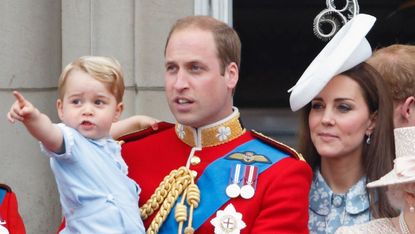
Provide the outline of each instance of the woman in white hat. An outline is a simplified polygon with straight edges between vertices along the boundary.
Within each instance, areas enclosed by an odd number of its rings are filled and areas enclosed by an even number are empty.
[[[383,80],[376,70],[364,62],[371,54],[371,48],[365,37],[376,19],[371,16],[362,14],[356,16],[343,27],[314,60],[306,70],[295,86],[291,89],[290,104],[293,111],[303,108],[302,126],[300,132],[300,143],[299,150],[310,164],[314,172],[309,201],[309,225],[310,233],[334,233],[338,227],[364,223],[378,217],[393,216],[397,212],[388,204],[385,192],[381,189],[367,190],[366,183],[377,179],[391,169],[393,165],[393,136],[392,103]]]
[[[390,218],[375,219],[369,223],[339,228],[336,234],[360,233],[365,234],[399,234],[397,233],[408,234],[415,234],[415,127],[407,127],[405,128],[398,128],[394,130],[395,138],[396,157],[393,170],[378,180],[368,184],[367,187],[382,187],[387,186],[388,190],[387,195],[390,202],[393,207],[402,211],[398,217]]]

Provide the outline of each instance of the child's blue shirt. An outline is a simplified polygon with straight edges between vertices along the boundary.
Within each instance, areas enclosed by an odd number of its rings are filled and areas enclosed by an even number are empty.
[[[96,140],[89,139],[82,136],[78,131],[63,124],[56,124],[62,130],[65,146],[64,153],[58,154],[49,151],[42,146],[43,150],[50,158],[50,164],[56,180],[63,212],[66,222],[65,228],[59,233],[112,233],[145,233],[144,225],[140,217],[140,213],[138,205],[139,194],[141,190],[137,184],[127,176],[128,168],[121,156],[121,146],[110,137]]]

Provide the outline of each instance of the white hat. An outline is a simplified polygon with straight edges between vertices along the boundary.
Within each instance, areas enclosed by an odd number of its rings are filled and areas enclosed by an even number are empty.
[[[377,18],[366,14],[358,14],[343,26],[332,39],[317,56],[308,67],[295,85],[287,92],[291,92],[290,99],[290,104],[292,111],[297,111],[311,101],[325,86],[333,77],[359,64],[367,59],[371,56],[372,52],[369,42],[365,38],[366,35],[372,27]]]
[[[400,128],[394,129],[395,143],[395,150],[396,158],[394,161],[394,168],[389,173],[382,177],[378,180],[368,183],[366,187],[377,187],[404,183],[415,182],[415,127],[406,127],[404,128]]]

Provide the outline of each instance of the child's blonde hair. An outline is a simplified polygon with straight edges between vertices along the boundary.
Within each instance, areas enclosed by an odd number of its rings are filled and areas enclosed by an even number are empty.
[[[58,86],[58,94],[60,99],[63,99],[65,90],[65,86],[68,75],[74,70],[79,70],[84,72],[88,74],[97,80],[104,83],[108,86],[109,90],[115,97],[118,103],[122,102],[125,87],[123,79],[123,74],[120,63],[116,59],[107,57],[93,56],[84,56],[77,59],[65,67],[60,76]]]

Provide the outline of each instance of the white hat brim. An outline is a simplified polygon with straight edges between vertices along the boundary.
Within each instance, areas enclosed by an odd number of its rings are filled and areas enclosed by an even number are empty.
[[[369,42],[365,38],[366,35],[372,27],[377,18],[366,14],[357,15],[343,26],[317,56],[307,68],[294,87],[293,87],[288,91],[291,92],[290,99],[290,105],[293,112],[298,110],[310,102],[326,85],[334,76],[343,72],[353,67],[369,58],[371,56],[372,52]]]
[[[415,177],[407,177],[409,178],[398,177],[394,171],[395,170],[390,171],[390,172],[379,179],[375,181],[368,183],[367,186],[369,188],[379,187],[406,183],[415,182]]]

